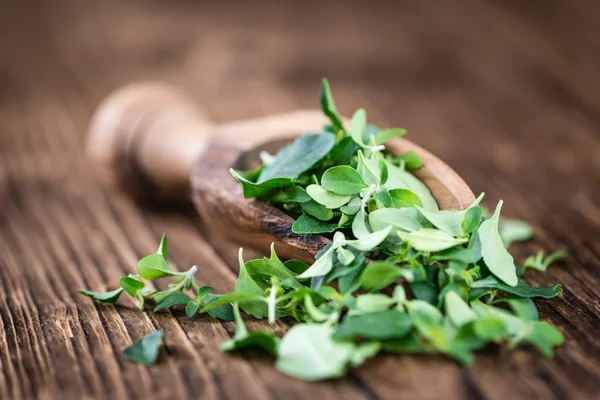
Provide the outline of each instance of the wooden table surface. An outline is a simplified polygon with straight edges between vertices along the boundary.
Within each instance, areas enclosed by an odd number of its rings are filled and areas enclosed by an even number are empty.
[[[291,399],[298,398],[399,399],[589,399],[600,398],[600,26],[600,3],[591,0],[416,2],[210,2],[211,6],[192,1],[23,1],[3,2],[0,8],[0,398],[98,398]],[[531,222],[539,234],[534,242],[513,247],[518,260],[537,250],[568,249],[568,261],[543,273],[529,273],[528,282],[538,285],[563,283],[565,290],[559,298],[538,301],[541,317],[557,325],[567,338],[553,360],[547,360],[531,349],[490,348],[477,355],[473,369],[439,356],[379,356],[341,380],[308,384],[276,373],[269,357],[258,355],[234,356],[218,352],[218,345],[231,336],[235,326],[205,317],[191,319],[180,313],[141,313],[127,300],[116,306],[96,304],[76,292],[80,287],[101,290],[117,287],[119,277],[134,270],[138,258],[154,250],[163,231],[168,232],[174,265],[181,270],[198,263],[198,279],[222,292],[233,288],[236,277],[236,250],[206,236],[190,205],[147,207],[100,183],[97,172],[82,152],[88,120],[101,99],[120,85],[139,79],[161,79],[184,86],[217,122],[316,106],[321,76],[330,78],[339,107],[346,115],[363,105],[376,125],[405,127],[414,141],[441,157],[466,179],[476,193],[485,191],[488,206],[505,199],[504,214]],[[159,364],[147,369],[125,361],[120,354],[124,347],[157,328],[165,330],[166,352]]]

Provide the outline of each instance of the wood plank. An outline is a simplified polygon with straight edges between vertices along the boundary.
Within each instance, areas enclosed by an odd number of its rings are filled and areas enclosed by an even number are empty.
[[[0,328],[0,398],[170,398],[300,398],[594,398],[600,386],[600,288],[600,195],[599,86],[596,73],[599,64],[597,4],[578,0],[529,5],[521,2],[381,2],[376,5],[358,2],[210,2],[66,2],[60,9],[40,0],[29,0],[0,5]],[[97,172],[82,152],[88,120],[99,100],[119,85],[135,79],[160,78],[183,85],[217,122],[315,106],[321,75],[330,77],[340,109],[347,114],[364,105],[371,119],[381,126],[400,125],[409,129],[410,138],[451,164],[477,192],[486,190],[488,207],[503,197],[506,215],[528,219],[540,233],[533,243],[513,248],[519,260],[538,250],[568,249],[568,260],[544,274],[528,273],[528,281],[541,286],[561,281],[566,289],[560,298],[538,302],[541,317],[557,325],[567,337],[554,360],[546,360],[530,349],[489,348],[477,355],[476,368],[464,369],[444,357],[382,356],[340,380],[311,384],[286,377],[273,370],[271,358],[255,354],[225,355],[217,347],[233,333],[233,325],[204,317],[190,319],[179,312],[140,313],[128,299],[115,307],[95,304],[75,292],[80,286],[100,290],[115,287],[120,276],[132,271],[138,258],[153,250],[163,230],[170,235],[172,259],[179,270],[199,264],[198,279],[222,292],[233,288],[237,269],[237,246],[208,236],[189,204],[170,208],[141,205],[99,184]],[[123,360],[121,349],[158,327],[165,330],[166,350],[158,366],[146,369]],[[247,321],[251,329],[265,328],[263,321]],[[277,333],[284,333],[288,326],[277,324]]]

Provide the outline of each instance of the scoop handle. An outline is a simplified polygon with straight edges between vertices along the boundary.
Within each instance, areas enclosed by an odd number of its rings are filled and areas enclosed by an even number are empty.
[[[101,166],[102,174],[112,182],[133,193],[144,197],[175,198],[189,195],[189,177],[195,163],[213,147],[234,149],[241,152],[251,149],[264,142],[296,136],[301,133],[320,130],[326,121],[318,111],[296,111],[278,115],[227,123],[219,125],[212,124],[200,107],[181,91],[167,84],[151,82],[142,82],[126,86],[109,95],[98,108],[89,127],[87,153]]]

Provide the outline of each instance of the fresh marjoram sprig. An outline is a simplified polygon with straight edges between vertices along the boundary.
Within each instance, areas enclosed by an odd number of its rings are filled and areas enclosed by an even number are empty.
[[[261,153],[263,164],[256,171],[230,171],[241,184],[245,198],[258,198],[284,211],[296,220],[291,229],[295,234],[323,234],[333,241],[321,251],[312,265],[296,260],[280,261],[272,245],[270,257],[244,261],[241,248],[239,255],[239,277],[233,292],[213,296],[211,287],[198,285],[194,278],[195,266],[186,272],[176,272],[167,264],[167,239],[163,237],[157,253],[145,257],[138,263],[137,274],[121,278],[119,289],[107,293],[81,292],[99,301],[115,302],[123,291],[139,301],[141,310],[149,297],[156,302],[155,311],[184,304],[188,316],[193,317],[199,312],[227,321],[235,320],[237,328],[233,338],[221,346],[224,352],[257,347],[275,356],[276,368],[286,374],[305,380],[318,380],[343,376],[349,368],[358,366],[381,351],[396,353],[442,353],[468,366],[473,363],[473,352],[491,343],[504,344],[511,348],[523,344],[533,345],[546,357],[552,357],[554,347],[563,343],[563,335],[552,325],[539,319],[532,297],[551,298],[561,294],[561,285],[541,288],[529,286],[521,277],[528,267],[542,271],[565,254],[556,253],[544,259],[542,253],[527,259],[524,265],[516,265],[506,246],[512,242],[529,238],[532,229],[522,222],[500,220],[501,201],[490,216],[481,208],[482,194],[467,209],[456,211],[440,210],[428,188],[409,171],[421,167],[421,159],[413,151],[396,157],[385,152],[386,140],[406,134],[403,129],[379,129],[367,123],[366,110],[359,109],[346,127],[336,109],[328,82],[323,80],[320,106],[330,122],[321,133],[303,135],[274,155]],[[280,339],[270,331],[247,332],[241,312],[272,323],[282,318],[298,322]],[[164,278],[173,279],[167,290],[157,291],[147,286],[147,282]],[[136,348],[135,354],[149,354],[153,357],[140,357],[144,361],[156,359],[157,349]],[[157,347],[160,340],[146,340]]]

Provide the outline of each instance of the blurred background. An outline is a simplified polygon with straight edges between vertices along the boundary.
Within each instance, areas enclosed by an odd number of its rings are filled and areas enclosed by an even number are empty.
[[[600,2],[592,0],[501,1],[483,0],[441,1],[155,1],[10,0],[0,3],[0,280],[26,292],[57,275],[72,287],[97,287],[116,282],[126,265],[134,265],[137,256],[153,249],[162,230],[169,230],[176,262],[186,266],[208,258],[216,267],[223,263],[204,243],[192,210],[182,217],[151,213],[99,184],[95,168],[83,153],[87,124],[100,101],[119,86],[137,80],[162,80],[184,87],[215,122],[254,117],[303,108],[317,108],[321,77],[328,77],[340,111],[348,116],[358,107],[366,107],[370,121],[381,127],[406,127],[409,139],[430,150],[457,171],[477,194],[485,190],[488,207],[504,198],[503,215],[527,219],[538,231],[537,241],[514,250],[520,260],[535,250],[569,249],[569,267],[531,276],[531,284],[564,283],[564,299],[553,302],[556,310],[597,302],[600,256],[600,33]],[[210,269],[205,274],[218,289],[226,290],[231,282]],[[597,303],[594,311],[577,314],[579,323],[586,327],[598,318]]]

